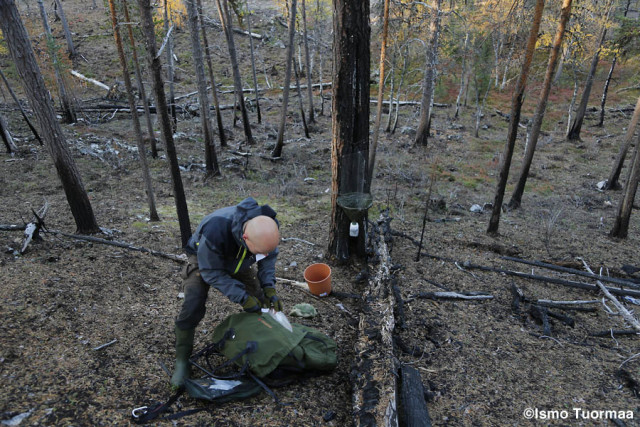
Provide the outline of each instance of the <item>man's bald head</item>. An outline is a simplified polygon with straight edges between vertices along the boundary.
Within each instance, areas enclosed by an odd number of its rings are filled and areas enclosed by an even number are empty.
[[[245,223],[244,227],[243,238],[250,252],[254,254],[267,254],[274,251],[278,245],[280,240],[280,236],[278,226],[275,220],[268,216],[262,215],[253,218]]]

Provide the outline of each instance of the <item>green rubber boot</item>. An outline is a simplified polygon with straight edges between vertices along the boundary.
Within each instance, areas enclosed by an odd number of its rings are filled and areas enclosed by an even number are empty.
[[[172,387],[177,388],[184,386],[185,379],[189,379],[190,366],[189,359],[192,353],[195,331],[195,329],[182,330],[176,326],[175,328],[176,342],[176,360],[175,369],[171,381]]]

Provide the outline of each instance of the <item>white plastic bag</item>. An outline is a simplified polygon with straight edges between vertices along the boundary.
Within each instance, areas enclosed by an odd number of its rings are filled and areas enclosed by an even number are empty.
[[[294,332],[293,331],[292,327],[286,316],[283,312],[280,311],[276,312],[273,308],[269,309],[263,308],[261,313],[267,313],[273,318],[280,324],[290,332]]]

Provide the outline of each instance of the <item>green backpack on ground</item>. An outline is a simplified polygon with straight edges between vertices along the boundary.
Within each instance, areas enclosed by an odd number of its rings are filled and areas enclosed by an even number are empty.
[[[243,370],[248,370],[257,377],[264,378],[279,368],[302,372],[311,372],[315,371],[326,372],[333,370],[337,366],[336,344],[334,340],[316,329],[293,323],[291,332],[267,313],[257,314],[244,312],[231,315],[215,328],[213,335],[213,340],[218,351],[224,355],[230,363],[234,363]]]

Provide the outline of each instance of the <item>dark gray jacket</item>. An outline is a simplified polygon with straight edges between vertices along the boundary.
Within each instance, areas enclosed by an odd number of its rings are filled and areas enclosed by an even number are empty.
[[[277,213],[267,205],[260,206],[253,198],[248,197],[237,205],[220,209],[210,214],[203,219],[190,239],[185,249],[188,254],[197,254],[200,273],[204,281],[217,289],[229,298],[232,302],[243,304],[249,295],[246,291],[244,284],[232,277],[236,273],[247,269],[256,262],[255,255],[251,254],[242,238],[244,222],[261,215],[265,215],[275,219]],[[275,265],[278,253],[277,249],[258,262],[258,270],[257,277],[262,287],[270,286],[275,287]]]

